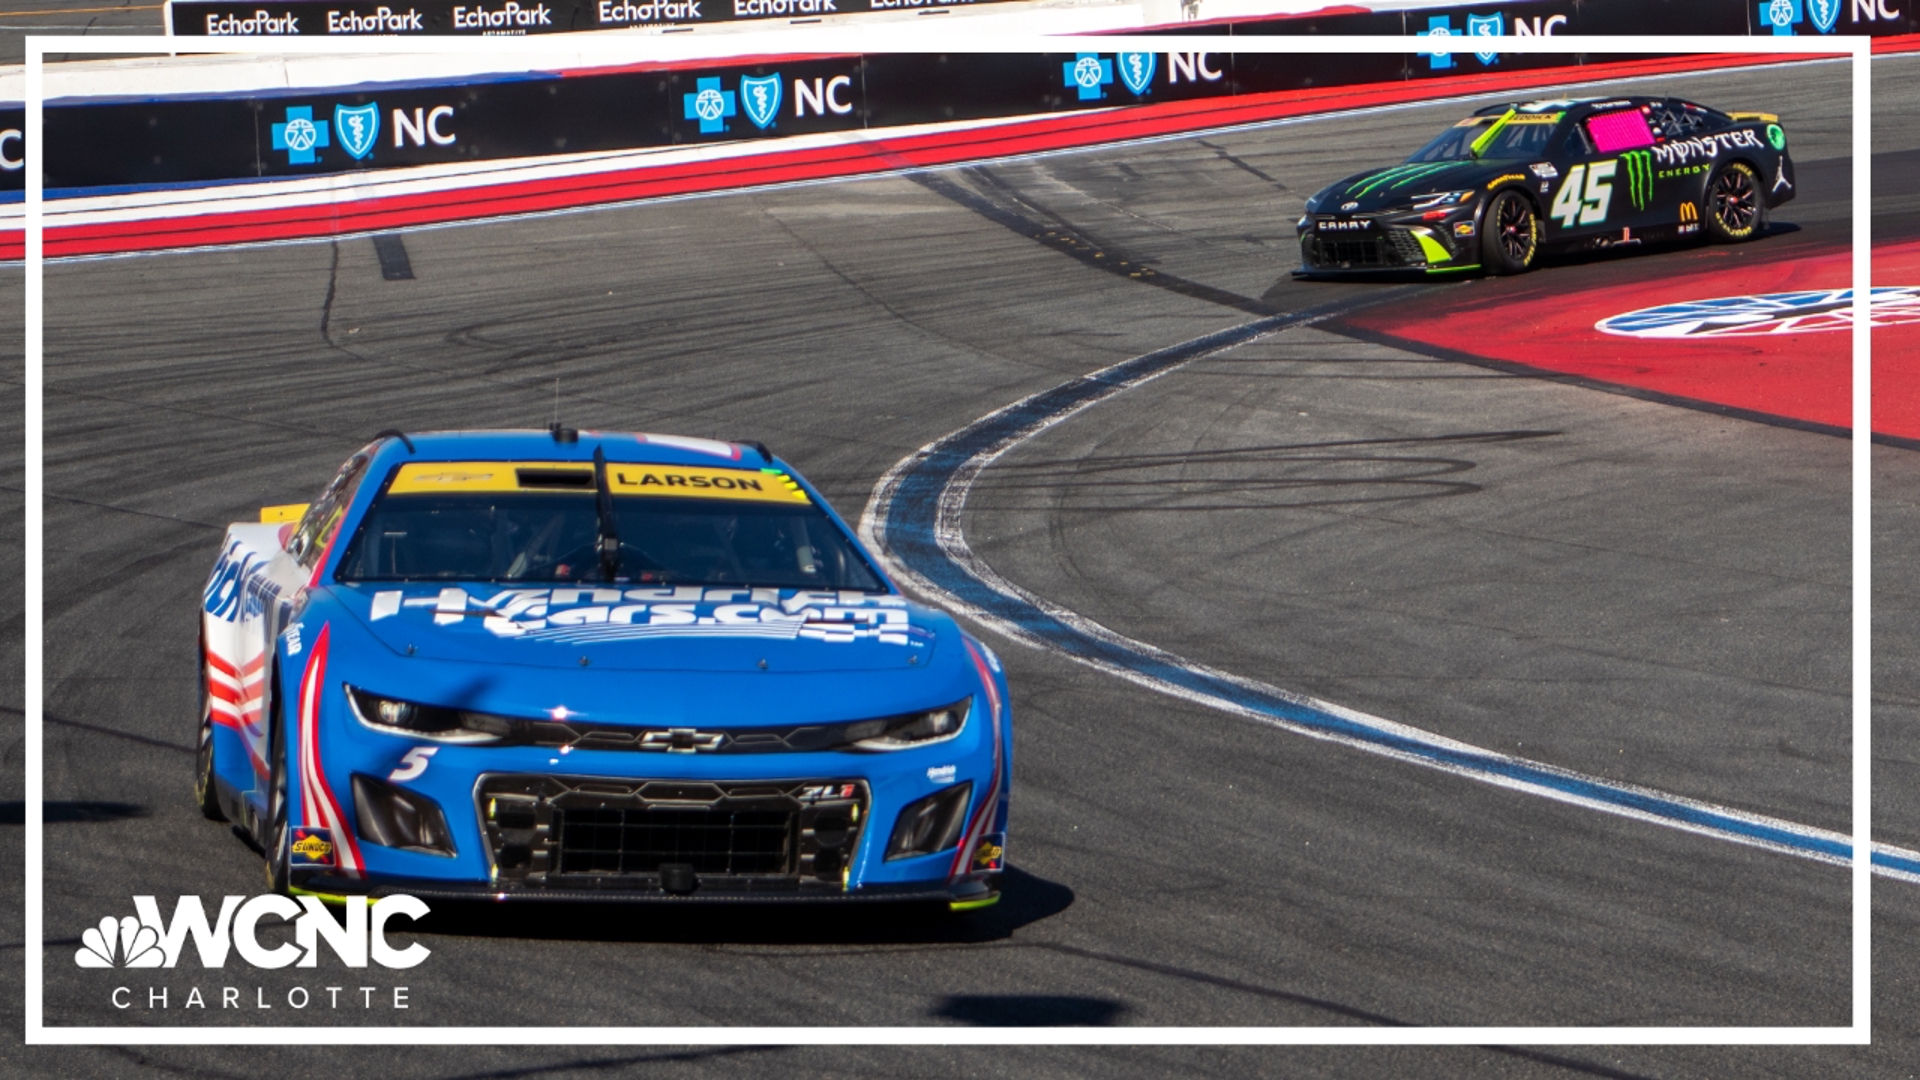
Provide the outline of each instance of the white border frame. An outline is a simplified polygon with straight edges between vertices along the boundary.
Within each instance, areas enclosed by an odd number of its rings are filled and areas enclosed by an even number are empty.
[[[1631,35],[1462,39],[1453,51],[1463,54],[1495,41],[1502,53],[1731,53],[1849,57],[1852,62],[1852,501],[1852,846],[1852,863],[1852,1023],[1844,1027],[834,1027],[596,1027],[206,1026],[47,1027],[44,1022],[43,771],[44,550],[43,175],[36,165],[42,144],[45,53],[169,54],[187,43],[180,38],[153,45],[127,38],[27,37],[26,46],[25,580],[25,1015],[27,1044],[100,1045],[283,1045],[288,1030],[330,1045],[1114,1045],[1864,1045],[1870,1042],[1871,996],[1870,510],[1871,442],[1871,37],[1748,37]],[[194,39],[194,53],[328,54],[469,52],[544,65],[559,57],[630,64],[642,49],[652,61],[688,60],[712,54],[715,43],[687,37],[555,41],[551,38]],[[1218,36],[981,37],[947,25],[937,50],[951,53],[1169,51],[1264,53],[1434,52],[1432,39],[1352,36],[1251,38]],[[810,31],[804,38],[807,53],[925,51],[931,42],[923,32],[876,27]],[[740,35],[727,41],[728,52],[793,50],[793,34]]]

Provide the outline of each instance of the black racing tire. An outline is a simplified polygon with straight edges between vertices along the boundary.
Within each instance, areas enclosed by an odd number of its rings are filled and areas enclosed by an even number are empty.
[[[1753,167],[1742,161],[1732,161],[1719,166],[1708,178],[1702,218],[1704,230],[1712,241],[1727,243],[1746,242],[1766,232],[1767,210],[1758,175]]]
[[[201,715],[196,743],[196,756],[194,778],[194,798],[203,816],[212,821],[227,821],[226,815],[221,808],[215,779],[214,762],[213,720],[211,714],[209,682],[203,652],[198,680]]]
[[[286,728],[276,704],[269,745],[270,777],[266,835],[263,842],[266,880],[269,891],[288,896],[291,882],[289,806],[288,791],[288,746],[286,738]]]
[[[1480,241],[1482,265],[1489,274],[1500,275],[1520,274],[1529,270],[1538,256],[1542,230],[1540,217],[1531,200],[1518,190],[1509,188],[1494,195],[1483,212]]]

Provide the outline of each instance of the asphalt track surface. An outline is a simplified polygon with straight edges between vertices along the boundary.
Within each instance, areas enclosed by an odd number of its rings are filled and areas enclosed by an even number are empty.
[[[24,64],[26,34],[74,36],[155,36],[164,32],[163,4],[147,0],[7,0],[0,4],[0,64]],[[62,54],[51,54],[49,59],[61,59]]]
[[[879,475],[916,448],[1022,396],[1124,359],[1280,311],[1385,298],[1409,286],[1296,284],[1291,222],[1304,195],[1361,163],[1394,158],[1462,111],[1442,104],[950,171],[406,234],[405,269],[366,240],[69,264],[47,270],[46,347],[46,1007],[50,1024],[180,1023],[183,1013],[111,1008],[108,976],[72,966],[79,931],[141,894],[257,892],[258,858],[189,805],[196,602],[223,523],[310,493],[372,430],[545,423],[556,377],[569,424],[764,439],[855,516]],[[965,522],[975,553],[1028,591],[1194,660],[1484,747],[1832,830],[1848,827],[1847,445],[1837,438],[1367,345],[1330,324],[1282,333],[1203,360],[1089,410],[1019,447],[981,477]],[[558,1024],[1838,1025],[1848,1021],[1848,878],[1833,867],[1599,814],[1326,744],[1155,695],[1042,651],[996,642],[1013,680],[1018,731],[1011,877],[1001,906],[957,921],[910,913],[755,917],[541,908],[436,911],[422,968],[361,981],[409,986],[409,1012],[238,1012],[185,1023]],[[587,1076],[640,1069],[691,1075],[1226,1075],[1534,1077],[1908,1076],[1915,1056],[1920,890],[1877,881],[1873,1048],[335,1049],[291,1033],[284,1048],[27,1049],[32,1075],[328,1073],[391,1076]],[[1914,847],[1919,581],[1900,551],[1920,524],[1913,451],[1876,450],[1876,837]],[[1845,69],[1820,65],[1659,81],[1645,88],[1783,114],[1806,179],[1780,221],[1845,244],[1848,166]],[[1876,175],[1915,161],[1920,60],[1876,63]],[[1655,275],[1696,253],[1684,249],[1552,266],[1568,282]],[[279,971],[227,978],[268,989],[342,981]],[[1904,196],[1875,225],[1911,235],[1920,215]],[[1155,269],[1153,285],[1098,265],[1121,259]],[[173,998],[222,980],[169,972]],[[7,712],[5,761],[21,761],[18,712]]]

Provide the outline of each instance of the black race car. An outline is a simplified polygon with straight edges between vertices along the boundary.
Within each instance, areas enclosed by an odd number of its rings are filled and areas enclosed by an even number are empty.
[[[1313,195],[1297,225],[1302,247],[1301,277],[1387,271],[1521,273],[1530,268],[1543,251],[1594,249],[1700,235],[1732,243],[1764,234],[1769,210],[1794,197],[1794,169],[1777,116],[1764,113],[1725,113],[1674,98],[1622,97],[1505,104],[1484,108],[1450,128],[1399,165],[1353,175]]]

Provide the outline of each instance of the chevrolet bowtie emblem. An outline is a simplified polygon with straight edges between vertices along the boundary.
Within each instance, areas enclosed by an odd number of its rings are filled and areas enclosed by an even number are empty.
[[[672,728],[672,729],[648,731],[641,738],[639,744],[640,749],[657,750],[678,753],[690,753],[716,750],[727,739],[723,733],[698,731],[692,728]]]

